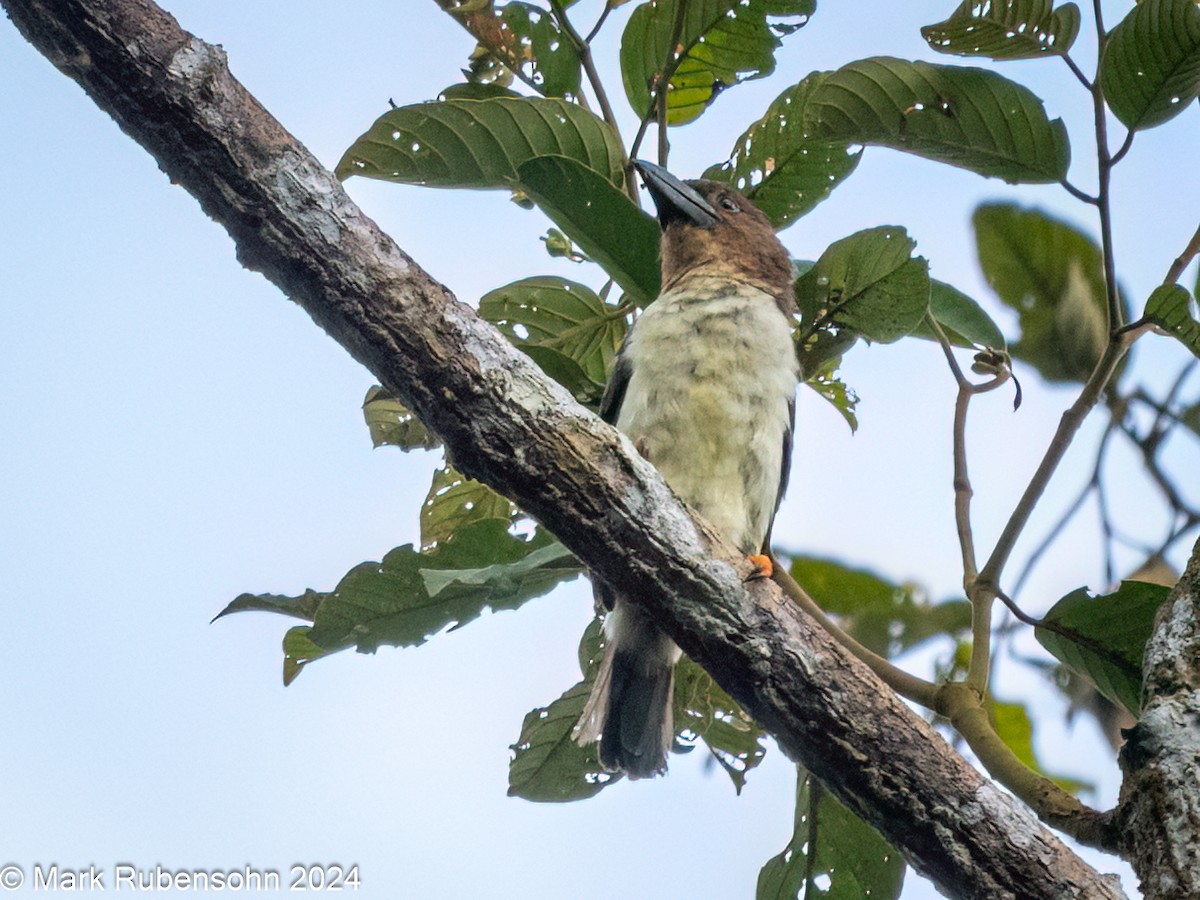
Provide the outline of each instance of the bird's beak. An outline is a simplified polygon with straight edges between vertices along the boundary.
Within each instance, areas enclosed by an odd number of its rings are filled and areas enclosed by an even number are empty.
[[[714,225],[719,219],[717,211],[694,189],[661,167],[641,160],[633,160],[633,165],[640,174],[657,208],[660,225],[664,228],[671,223],[678,221],[696,226],[707,227]]]

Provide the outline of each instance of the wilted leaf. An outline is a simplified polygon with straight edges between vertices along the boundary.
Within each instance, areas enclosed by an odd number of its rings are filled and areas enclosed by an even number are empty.
[[[796,281],[795,291],[806,333],[811,334],[818,323],[828,323],[851,330],[870,341],[885,343],[897,340],[912,331],[921,320],[928,308],[930,292],[927,261],[910,255],[915,245],[902,227],[883,226],[859,232],[830,245],[814,266]]]
[[[1083,587],[1065,596],[1053,606],[1043,619],[1077,633],[1078,637],[1068,637],[1041,627],[1035,629],[1036,638],[1054,657],[1093,683],[1102,694],[1138,716],[1141,705],[1142,661],[1146,644],[1152,632],[1155,615],[1170,592],[1166,586],[1126,580],[1116,592],[1092,598]]]
[[[903,857],[869,825],[849,810],[801,767],[797,766],[798,785],[793,835],[787,847],[763,866],[758,878],[755,900],[794,900],[801,896],[808,900],[824,897],[833,900],[894,900],[900,896],[906,867]]]
[[[1060,181],[1066,174],[1070,157],[1066,130],[1061,120],[1048,121],[1041,101],[1027,89],[989,70],[879,57],[855,61],[831,73],[814,89],[807,105],[806,128],[815,138],[886,146],[1015,183],[1047,183]]]
[[[837,618],[849,633],[867,647],[888,658],[894,657],[930,638],[944,635],[953,637],[970,627],[970,608],[967,600],[954,600],[932,605],[915,585],[893,583],[867,570],[848,567],[836,561],[812,556],[792,556],[789,571],[823,609]]]
[[[550,155],[570,157],[618,187],[624,183],[623,151],[611,128],[596,116],[573,103],[561,99],[500,97],[486,100],[455,99],[404,106],[385,112],[344,154],[335,171],[339,178],[359,175],[384,180],[451,188],[514,188],[518,186],[517,168],[532,158]]]
[[[659,228],[655,220],[638,209],[624,192],[574,160],[551,156],[529,161],[519,168],[518,175],[525,190],[541,209],[626,291],[645,304],[658,294],[660,275],[658,258]]]
[[[778,230],[784,228],[809,211],[830,194],[835,187],[855,169],[861,156],[861,149],[853,153],[847,143],[813,139],[805,130],[805,106],[813,89],[828,73],[812,73],[799,83],[785,90],[768,108],[765,114],[736,141],[728,161],[709,168],[703,177],[732,184],[756,204]]]
[[[950,284],[931,278],[931,288],[929,312],[942,328],[951,344],[962,347],[984,347],[1002,351],[1006,349],[1006,341],[998,326],[976,301]],[[917,337],[936,340],[936,334],[925,319],[911,333]]]
[[[460,529],[477,522],[497,519],[508,528],[519,513],[509,500],[482,483],[465,477],[451,466],[447,465],[435,470],[429,492],[421,508],[420,523],[422,549],[427,550],[435,544],[447,541]]]
[[[686,739],[703,741],[719,764],[730,777],[738,794],[744,785],[748,771],[760,763],[766,751],[763,741],[765,734],[729,695],[696,663],[685,657],[680,660],[675,673],[673,704],[673,716],[676,733],[682,733]]]
[[[1177,284],[1160,286],[1153,291],[1147,302],[1145,315],[1180,341],[1195,355],[1200,357],[1200,324],[1191,311],[1192,299],[1187,290]]]
[[[442,445],[440,440],[427,429],[417,416],[380,386],[374,386],[368,390],[363,403],[363,413],[374,447],[389,445],[399,447],[404,450],[423,449],[434,449]]]
[[[1183,112],[1200,93],[1200,10],[1194,0],[1146,0],[1134,7],[1109,34],[1100,69],[1100,83],[1107,101],[1114,114],[1130,129],[1146,129],[1162,123]]]
[[[1084,381],[1105,349],[1107,320],[1103,266],[1099,248],[1085,233],[1035,210],[1022,209],[1012,204],[985,204],[978,207],[973,216],[979,260],[986,279],[1003,302],[1020,314],[1021,339],[1010,348],[1013,356],[1032,365],[1047,381]]]
[[[742,81],[767,76],[775,69],[774,51],[781,45],[780,39],[803,26],[816,8],[816,0],[655,0],[634,9],[623,34],[621,44],[621,68],[627,97],[636,114],[643,117],[651,110],[652,96],[662,73],[677,52],[683,56],[671,76],[667,96],[667,122],[673,126],[693,121],[711,104],[719,92]],[[676,42],[676,22],[679,2],[687,2]]]
[[[1079,29],[1080,15],[1077,5],[1069,2],[1054,10],[1051,0],[965,0],[946,21],[921,28],[922,35],[933,49],[943,53],[968,56],[982,56],[1004,60],[1035,58],[1050,53],[1063,55],[1071,48]]]
[[[555,276],[540,276],[522,280],[489,292],[480,300],[479,311],[485,319],[495,325],[519,347],[530,345],[550,347],[575,360],[594,381],[603,384],[615,354],[624,338],[627,328],[625,313],[609,305],[586,286]]]

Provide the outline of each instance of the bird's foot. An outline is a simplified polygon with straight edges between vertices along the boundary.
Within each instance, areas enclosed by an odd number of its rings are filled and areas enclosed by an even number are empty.
[[[745,580],[748,581],[769,578],[773,575],[774,567],[773,563],[770,557],[764,554],[755,554],[748,557],[749,562],[754,566],[754,570],[749,574]]]

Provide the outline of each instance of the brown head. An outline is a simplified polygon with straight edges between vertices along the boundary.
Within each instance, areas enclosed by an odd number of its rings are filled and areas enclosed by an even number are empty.
[[[682,181],[658,166],[637,159],[634,163],[655,203],[661,228],[662,290],[667,290],[688,275],[700,272],[725,275],[754,284],[774,296],[784,312],[790,314],[795,308],[791,259],[764,214],[738,191],[722,183],[704,180]]]

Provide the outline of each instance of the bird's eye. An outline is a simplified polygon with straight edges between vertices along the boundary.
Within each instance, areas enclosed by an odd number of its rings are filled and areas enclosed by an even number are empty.
[[[731,212],[739,212],[740,209],[736,201],[732,197],[725,195],[718,199],[719,205],[724,209]]]

